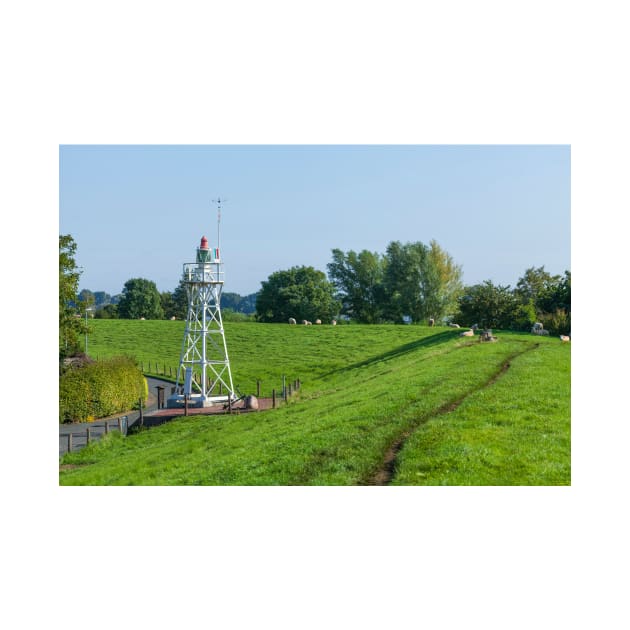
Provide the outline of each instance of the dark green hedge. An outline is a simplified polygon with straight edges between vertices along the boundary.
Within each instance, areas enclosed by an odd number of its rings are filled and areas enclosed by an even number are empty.
[[[139,397],[145,402],[149,393],[147,383],[137,363],[129,357],[117,357],[93,363],[77,368],[71,368],[60,376],[59,393],[59,412],[60,422],[75,421],[90,421],[96,418],[105,417],[129,410],[138,404]]]

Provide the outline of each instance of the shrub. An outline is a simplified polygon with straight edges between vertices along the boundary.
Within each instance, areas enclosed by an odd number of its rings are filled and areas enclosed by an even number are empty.
[[[145,402],[148,395],[148,386],[137,363],[129,357],[114,357],[114,358],[69,369],[61,375],[59,387],[59,414],[60,422],[83,421],[91,417],[103,417],[126,411],[132,408],[141,397]]]
[[[529,331],[533,325],[537,320],[535,307],[533,301],[529,300],[526,304],[522,304],[515,308],[512,324],[510,328],[517,331]]]
[[[564,309],[557,309],[552,313],[543,313],[539,315],[539,320],[543,325],[544,329],[548,330],[551,335],[566,335],[570,334],[571,326],[571,314]]]
[[[254,314],[247,314],[240,312],[235,311],[230,308],[222,308],[221,311],[223,321],[228,322],[255,322],[255,318]]]

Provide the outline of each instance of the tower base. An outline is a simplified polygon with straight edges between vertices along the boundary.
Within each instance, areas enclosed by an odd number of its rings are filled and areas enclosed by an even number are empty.
[[[188,397],[188,407],[193,408],[204,408],[227,404],[229,400],[229,396],[225,395],[205,397],[199,394],[193,394]],[[174,394],[167,399],[167,408],[171,409],[184,408],[185,406],[185,400],[184,395],[178,394]],[[237,398],[232,394],[232,402]]]

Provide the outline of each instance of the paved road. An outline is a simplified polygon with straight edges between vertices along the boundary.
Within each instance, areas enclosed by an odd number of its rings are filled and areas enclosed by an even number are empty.
[[[89,428],[90,439],[99,439],[109,430],[118,430],[121,425],[124,432],[138,422],[140,414],[138,410],[89,423],[59,424],[59,458],[68,451],[69,439],[71,443],[73,452],[86,446]],[[143,413],[147,414],[157,411],[157,386],[165,387],[165,403],[170,393],[170,388],[174,385],[169,381],[150,377],[146,377],[149,388],[149,396]]]

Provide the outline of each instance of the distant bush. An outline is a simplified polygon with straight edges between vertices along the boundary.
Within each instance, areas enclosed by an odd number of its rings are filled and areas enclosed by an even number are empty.
[[[140,398],[146,401],[148,394],[148,386],[137,363],[129,357],[116,357],[107,360],[68,369],[60,376],[59,391],[59,414],[60,422],[79,421],[107,416],[126,411],[134,407]]]
[[[118,306],[114,304],[109,304],[97,309],[94,315],[95,319],[118,319]]]
[[[248,314],[240,312],[235,311],[230,308],[222,308],[221,311],[223,321],[230,322],[255,322],[256,320],[254,314]]]
[[[538,320],[543,324],[543,328],[549,331],[550,335],[569,335],[571,330],[571,314],[564,309],[558,309],[551,313],[541,313]]]
[[[510,329],[518,331],[529,331],[533,325],[537,321],[536,312],[533,302],[531,300],[526,303],[522,304],[515,308]]]

